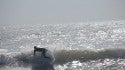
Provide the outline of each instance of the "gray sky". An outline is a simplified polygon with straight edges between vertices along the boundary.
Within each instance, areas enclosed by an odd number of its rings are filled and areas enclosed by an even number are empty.
[[[0,0],[0,24],[4,25],[9,24],[13,25],[14,24],[44,24],[65,23],[79,22],[100,21],[115,20],[124,20],[125,18],[125,0]]]

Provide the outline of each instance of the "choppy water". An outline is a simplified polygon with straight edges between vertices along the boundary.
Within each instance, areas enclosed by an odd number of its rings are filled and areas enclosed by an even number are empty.
[[[1,43],[0,50],[0,70],[50,70],[54,70],[52,69],[59,70],[125,70],[125,22],[123,21],[113,21],[109,22],[105,22],[85,23],[74,24],[60,25],[50,25],[30,26],[1,26],[0,29],[0,34],[1,40],[0,45]],[[44,47],[51,51],[47,54],[51,55],[51,59],[43,59],[39,57],[39,53],[35,58],[33,55],[33,49],[34,45],[38,46],[39,47]]]

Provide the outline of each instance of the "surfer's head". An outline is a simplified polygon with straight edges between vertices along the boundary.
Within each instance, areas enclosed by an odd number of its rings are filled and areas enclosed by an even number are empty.
[[[38,48],[36,47],[38,46],[34,46],[34,49]]]

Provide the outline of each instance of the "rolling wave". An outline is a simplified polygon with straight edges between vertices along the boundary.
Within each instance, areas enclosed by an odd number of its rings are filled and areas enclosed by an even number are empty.
[[[22,53],[14,53],[10,55],[10,53],[8,56],[7,52],[5,55],[4,53],[0,54],[0,65],[16,65],[14,64],[23,65],[29,65],[37,61],[38,63],[40,59],[41,60],[45,62],[46,63],[47,61],[50,65],[54,63],[55,64],[62,64],[76,60],[83,62],[92,60],[96,60],[100,59],[103,60],[108,58],[109,59],[120,59],[118,58],[123,59],[125,58],[125,49],[109,49],[111,50],[107,49],[109,50],[97,51],[92,51],[86,50],[82,51],[78,50],[67,50],[69,51],[65,50],[58,51],[54,54],[55,58],[54,60],[54,58],[52,55],[51,58],[46,60],[46,59],[41,58],[41,54],[39,52],[35,57],[34,59],[33,52],[31,51],[32,52]],[[55,60],[55,62],[53,61]]]
[[[76,60],[78,60],[82,62],[93,60],[98,60],[99,59],[103,60],[108,58],[109,59],[120,59],[118,58],[123,59],[125,58],[125,49],[107,49],[109,50],[97,51],[92,51],[84,50],[86,51],[74,50],[69,51],[63,50],[55,54],[56,61],[55,62],[59,63],[63,63],[70,62]]]
[[[0,66],[3,66],[1,67],[5,66],[9,66],[20,67],[25,67],[23,68],[27,67],[31,67],[32,69],[33,70],[42,70],[40,69],[47,70],[54,70],[53,63],[55,59],[54,58],[50,53],[47,53],[47,58],[43,58],[43,56],[41,56],[41,53],[36,54],[38,55],[33,56],[33,52],[26,52],[28,53],[24,52],[26,53],[14,53],[10,55],[10,53],[8,54],[9,53],[4,53],[3,55],[3,52],[0,56]]]

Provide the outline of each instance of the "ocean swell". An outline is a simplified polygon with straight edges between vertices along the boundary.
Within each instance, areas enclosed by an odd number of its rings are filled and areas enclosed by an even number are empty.
[[[97,51],[83,50],[85,51],[79,50],[66,50],[56,51],[55,55],[54,53],[55,61],[54,64],[64,64],[68,62],[73,62],[71,61],[77,60],[81,62],[89,61],[93,60],[97,60],[112,59],[125,59],[125,49],[109,49],[107,50]],[[0,54],[0,65],[16,65],[14,64],[19,65],[28,65],[32,64],[32,59],[34,58],[33,54],[32,50],[31,52],[19,53],[11,53],[11,56],[10,53],[4,53]],[[39,52],[37,56],[35,56],[38,60],[38,58],[40,59],[42,58],[40,53]],[[53,61],[54,59],[54,58],[52,59]]]

